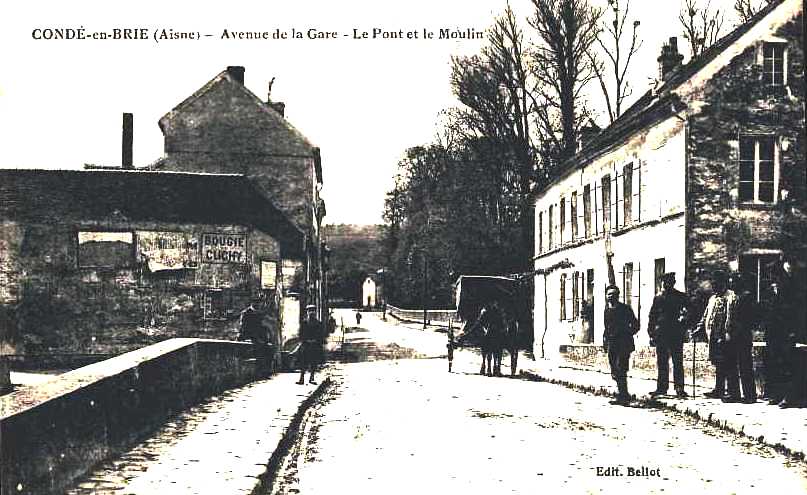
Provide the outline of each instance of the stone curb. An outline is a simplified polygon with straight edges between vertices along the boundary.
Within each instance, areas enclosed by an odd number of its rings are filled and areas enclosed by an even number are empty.
[[[701,414],[697,406],[690,407],[683,401],[669,402],[662,400],[632,396],[633,400],[639,404],[673,411],[683,414],[730,433],[742,436],[772,448],[776,451],[797,461],[804,462],[806,457],[805,452],[793,449],[781,443],[768,441],[764,436],[755,434],[751,431],[746,431],[743,424],[719,418],[713,413]],[[566,380],[553,378],[548,378],[531,371],[521,370],[518,375],[536,381],[545,382],[566,387],[573,390],[598,396],[615,397],[615,393],[609,390],[609,387],[588,385],[583,385]]]
[[[329,375],[324,378],[305,400],[301,404],[283,434],[277,446],[269,459],[264,472],[258,476],[258,482],[251,493],[254,495],[262,495],[270,493],[273,487],[273,481],[282,464],[283,459],[294,444],[295,439],[299,432],[305,415],[318,398],[322,396],[332,383]]]

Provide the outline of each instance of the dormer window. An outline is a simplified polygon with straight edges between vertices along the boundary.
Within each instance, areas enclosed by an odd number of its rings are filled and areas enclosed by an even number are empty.
[[[762,52],[763,72],[762,76],[763,84],[769,87],[783,87],[786,83],[786,44],[778,42],[763,42]]]

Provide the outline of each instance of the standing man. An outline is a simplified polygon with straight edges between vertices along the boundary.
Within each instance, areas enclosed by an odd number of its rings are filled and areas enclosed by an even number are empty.
[[[305,383],[304,379],[306,370],[310,371],[309,383],[315,384],[315,373],[322,351],[324,336],[322,329],[322,324],[316,317],[317,310],[315,305],[308,305],[306,308],[306,318],[302,326],[300,335],[301,341],[300,356],[301,360],[300,365],[300,377],[297,383],[301,385]]]
[[[611,404],[626,405],[630,404],[630,395],[628,391],[627,376],[629,365],[630,355],[635,349],[633,337],[639,330],[639,324],[631,307],[619,301],[619,288],[614,285],[609,285],[606,289],[606,306],[604,310],[604,335],[603,340],[610,364],[612,378],[616,381],[618,392],[615,400]]]
[[[753,340],[753,330],[759,321],[758,309],[754,294],[750,290],[746,281],[738,272],[729,277],[729,286],[736,296],[736,306],[727,337],[729,346],[725,358],[725,364],[728,375],[733,382],[739,370],[739,376],[742,387],[742,400],[739,395],[739,389],[733,384],[729,386],[729,397],[722,399],[726,402],[742,402],[748,404],[756,403],[756,392],[754,379],[752,354]]]
[[[260,299],[256,297],[252,299],[248,307],[241,312],[240,319],[240,331],[239,340],[250,340],[252,343],[253,356],[256,361],[256,374],[261,378],[268,376],[271,372],[271,360],[268,345],[269,341],[267,329],[263,324],[264,315],[256,308],[260,305]]]
[[[705,393],[706,398],[722,398],[725,393],[726,381],[729,381],[730,393],[739,388],[738,378],[735,373],[731,374],[725,364],[725,356],[728,346],[726,338],[733,319],[733,313],[736,303],[736,294],[727,288],[727,278],[725,272],[717,271],[713,274],[711,283],[712,293],[708,300],[704,313],[696,328],[696,334],[704,335],[708,333],[709,351],[709,359],[715,367],[715,385],[713,390]],[[735,395],[740,395],[738,390]]]
[[[455,344],[454,335],[454,331],[450,321],[447,335],[448,341],[446,345],[447,349],[448,367],[448,371],[452,372],[453,357],[454,353]]]
[[[684,389],[683,346],[687,313],[687,296],[674,288],[676,280],[675,273],[669,272],[662,275],[662,291],[654,298],[649,315],[648,333],[651,341],[655,341],[657,358],[657,383],[656,390],[651,392],[651,396],[667,395],[669,381],[669,359],[672,357],[674,385],[676,394],[680,399],[688,396]]]

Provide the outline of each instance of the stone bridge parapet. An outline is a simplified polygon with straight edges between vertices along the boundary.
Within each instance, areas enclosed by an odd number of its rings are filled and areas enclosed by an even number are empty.
[[[187,408],[203,399],[226,389],[242,385],[255,378],[255,366],[249,359],[251,345],[239,342],[182,338],[168,340],[68,372],[40,385],[21,388],[0,398],[0,491],[1,495],[58,493],[95,464],[130,447],[171,414]]]

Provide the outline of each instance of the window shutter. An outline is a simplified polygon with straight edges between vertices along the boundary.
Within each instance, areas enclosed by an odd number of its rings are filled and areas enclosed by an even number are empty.
[[[601,223],[602,213],[602,195],[601,188],[599,181],[595,181],[594,188],[593,187],[594,195],[594,199],[592,211],[593,215],[593,220],[592,225],[593,231],[595,236],[602,233]]]
[[[614,218],[614,230],[619,230],[619,227],[625,223],[625,220],[623,212],[624,207],[622,203],[623,199],[622,183],[623,177],[619,170],[614,166],[613,184],[614,184],[613,194],[611,196],[611,211]]]
[[[573,278],[566,276],[566,289],[565,293],[566,297],[566,307],[567,319],[570,321],[574,319],[573,300]]]
[[[633,297],[632,306],[636,315],[637,319],[641,318],[640,314],[641,302],[641,263],[637,262],[634,268],[634,272],[633,276],[634,280],[633,287]]]
[[[631,218],[634,223],[637,223],[641,221],[641,171],[642,173],[641,161],[636,160],[633,167],[632,182],[632,203]]]
[[[565,273],[560,275],[560,289],[559,293],[560,297],[560,311],[559,320],[562,321],[566,319],[566,275]]]

